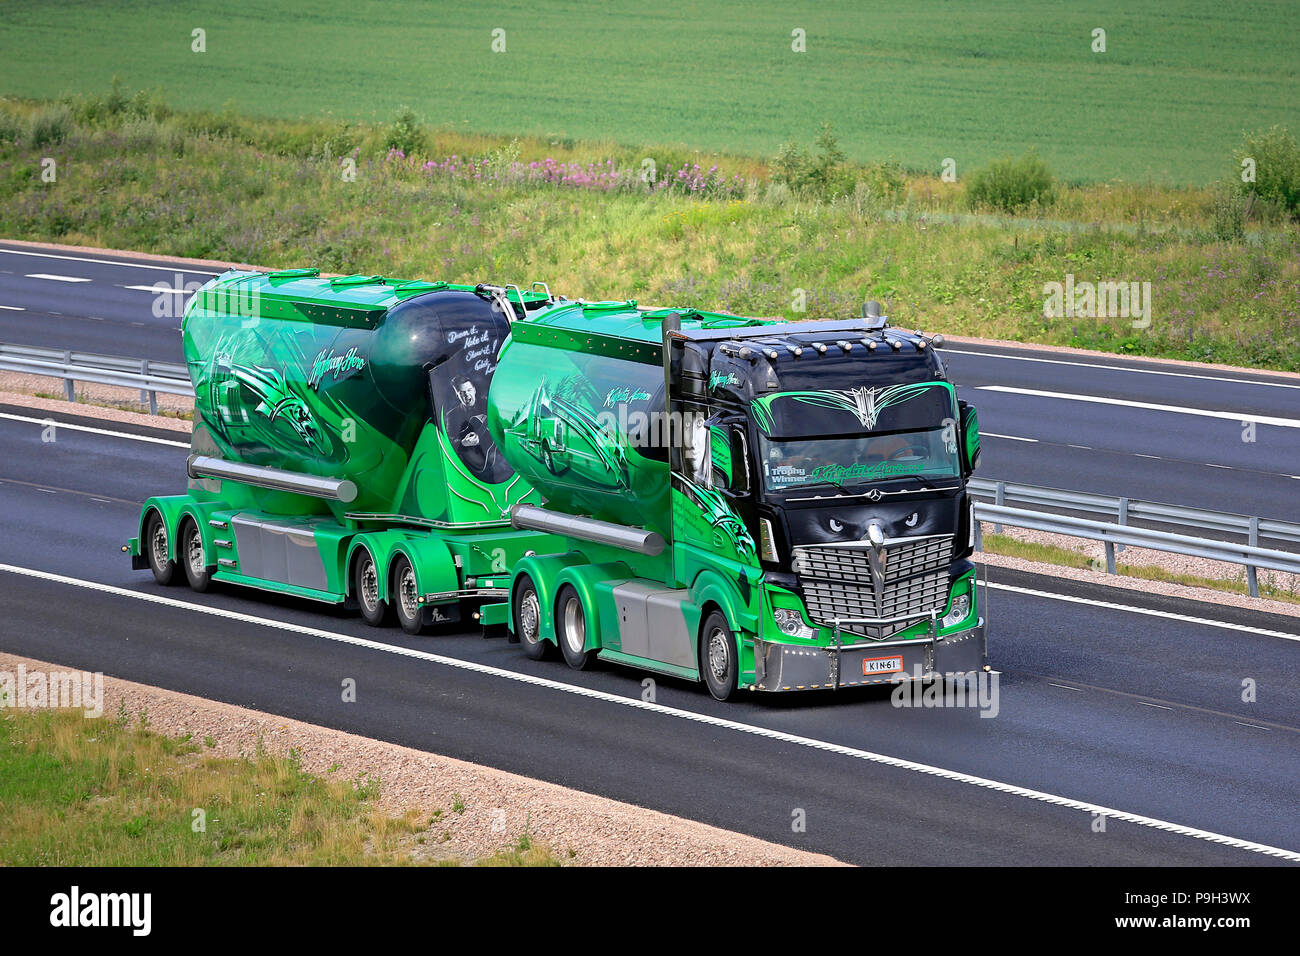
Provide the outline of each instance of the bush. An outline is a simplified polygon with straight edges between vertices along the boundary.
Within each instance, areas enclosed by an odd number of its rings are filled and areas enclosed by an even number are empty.
[[[1034,204],[1047,207],[1055,200],[1055,183],[1047,164],[1032,151],[1019,158],[1004,157],[977,171],[971,176],[967,188],[967,199],[972,208],[986,207],[1013,212]]]
[[[1248,217],[1249,198],[1243,190],[1237,188],[1230,182],[1220,182],[1213,187],[1211,206],[1212,220],[1211,231],[1214,238],[1223,241],[1231,241],[1243,238],[1245,233],[1245,223]]]
[[[26,125],[21,118],[5,109],[0,108],[0,143],[15,143],[22,139],[26,131]]]
[[[387,150],[399,150],[408,157],[420,152],[424,149],[425,135],[414,112],[408,108],[399,112],[393,123],[389,128],[385,137],[384,145]]]
[[[1253,192],[1261,201],[1277,206],[1293,217],[1300,218],[1300,147],[1293,136],[1283,127],[1275,126],[1270,129],[1247,135],[1237,155],[1239,172],[1241,160],[1252,159],[1255,164],[1255,183],[1241,183],[1241,191],[1245,193]]]
[[[59,143],[66,139],[70,133],[73,125],[73,117],[71,111],[65,106],[55,106],[40,110],[31,118],[31,145],[36,148]]]
[[[857,179],[829,123],[823,125],[816,141],[819,155],[812,155],[794,142],[787,142],[781,146],[773,162],[772,178],[778,183],[786,185],[793,191],[809,193],[825,200],[853,193]]]

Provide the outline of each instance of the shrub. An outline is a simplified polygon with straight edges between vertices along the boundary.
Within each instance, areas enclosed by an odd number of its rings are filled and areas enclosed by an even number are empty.
[[[26,125],[20,117],[10,112],[6,109],[0,108],[0,143],[14,143],[22,139],[26,131]]]
[[[1256,182],[1241,184],[1241,192],[1253,192],[1261,201],[1277,206],[1293,217],[1300,218],[1300,147],[1293,136],[1283,127],[1275,126],[1267,130],[1247,135],[1237,155],[1239,162],[1248,158],[1254,160]]]
[[[775,182],[788,186],[791,190],[808,193],[824,199],[853,193],[857,179],[829,123],[823,125],[816,141],[818,155],[813,155],[792,141],[782,144],[773,162],[772,176]]]
[[[967,199],[972,208],[987,207],[1013,212],[1034,204],[1041,206],[1051,205],[1055,198],[1055,183],[1047,164],[1032,150],[1019,158],[1004,157],[975,172],[970,178],[967,188]]]
[[[65,106],[59,105],[45,108],[36,113],[31,120],[31,146],[38,147],[57,144],[66,139],[71,131],[73,123],[72,112]]]
[[[1243,238],[1245,233],[1245,223],[1248,216],[1249,198],[1243,190],[1236,188],[1230,181],[1214,184],[1211,202],[1212,221],[1211,232],[1216,240],[1231,241]]]
[[[408,157],[422,151],[425,144],[425,135],[414,112],[408,107],[399,112],[393,123],[389,128],[385,137],[384,145],[387,150],[399,150]]]

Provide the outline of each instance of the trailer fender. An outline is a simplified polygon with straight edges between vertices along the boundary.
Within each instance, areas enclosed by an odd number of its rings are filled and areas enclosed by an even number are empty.
[[[353,568],[358,552],[363,548],[369,551],[375,565],[379,594],[383,596],[389,593],[389,573],[397,546],[400,540],[400,534],[392,532],[376,532],[356,535],[349,544],[345,568],[346,588],[345,594],[350,597],[355,597],[355,590]]]
[[[411,536],[401,541],[394,546],[391,556],[387,559],[388,577],[392,575],[393,565],[399,555],[404,555],[411,563],[416,579],[417,590],[422,600],[425,595],[458,592],[462,587],[461,577],[453,556],[445,543],[441,539],[431,536]]]
[[[539,633],[543,639],[555,644],[554,620],[551,611],[561,582],[557,580],[563,570],[576,565],[585,565],[588,561],[579,554],[570,552],[562,554],[532,555],[520,559],[512,572],[508,612],[508,629],[514,634],[516,584],[522,576],[530,578],[537,592],[541,613]]]
[[[180,524],[186,516],[193,517],[200,532],[205,554],[210,555],[215,554],[211,529],[208,523],[208,516],[225,505],[220,502],[197,502],[188,495],[173,496],[158,496],[147,499],[141,509],[138,528],[138,541],[143,542],[145,523],[150,512],[157,511],[167,527],[169,559],[176,560],[176,543]]]

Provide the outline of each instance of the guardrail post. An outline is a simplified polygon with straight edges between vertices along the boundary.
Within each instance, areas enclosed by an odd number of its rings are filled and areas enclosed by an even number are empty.
[[[140,366],[140,372],[142,377],[147,377],[149,373],[149,364],[147,359],[141,359],[139,364]],[[143,389],[140,390],[140,402],[143,404],[149,400],[150,393]]]
[[[1118,516],[1118,524],[1122,526],[1127,525],[1129,509],[1129,500],[1126,496],[1119,499]],[[1125,546],[1119,543],[1116,548],[1117,552],[1124,550]]]
[[[71,378],[64,378],[65,397],[68,402],[76,402],[75,389],[75,381]],[[64,359],[65,367],[71,365],[71,350],[65,350],[64,355]]]
[[[1246,573],[1249,595],[1254,598],[1259,598],[1257,568],[1249,562],[1246,566]],[[1252,516],[1249,521],[1248,540],[1248,546],[1258,547],[1259,527],[1259,516]]]
[[[995,505],[1000,506],[1004,506],[1005,502],[1005,482],[998,480],[995,490]],[[993,534],[1001,534],[1003,529],[1001,523],[994,523],[993,528]]]
[[[971,518],[974,522],[974,546],[976,552],[983,552],[982,531],[982,522],[977,519]]]
[[[1115,543],[1111,541],[1105,541],[1104,544],[1107,569],[1107,573],[1113,575],[1117,574]]]

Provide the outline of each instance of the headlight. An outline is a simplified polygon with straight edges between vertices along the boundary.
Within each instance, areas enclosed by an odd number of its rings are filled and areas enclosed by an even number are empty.
[[[969,593],[963,593],[953,598],[950,609],[941,622],[941,626],[945,628],[953,626],[961,622],[969,615],[971,608],[971,599]]]
[[[805,624],[800,614],[797,610],[786,608],[774,609],[774,617],[780,631],[789,636],[807,639],[814,638],[817,633],[816,629]]]

